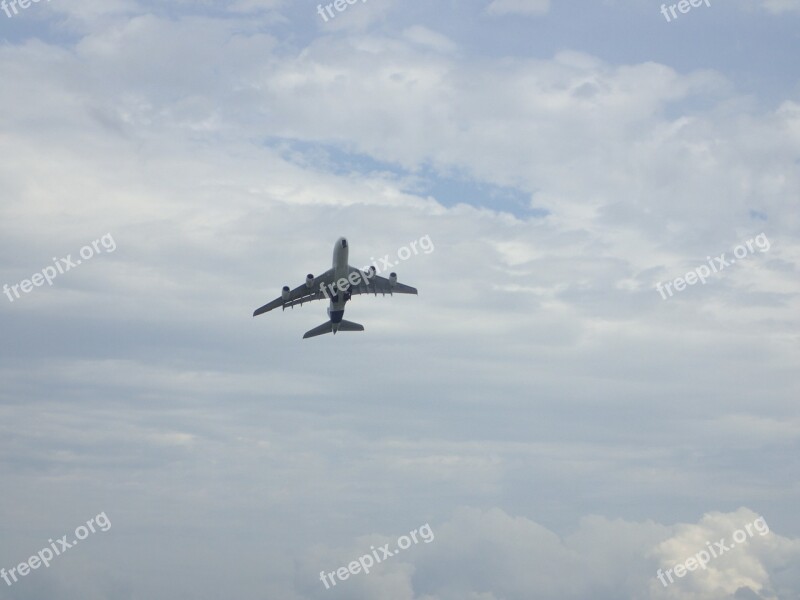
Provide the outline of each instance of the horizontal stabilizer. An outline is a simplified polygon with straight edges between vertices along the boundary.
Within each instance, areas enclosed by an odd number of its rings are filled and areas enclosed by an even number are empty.
[[[303,337],[304,339],[318,336],[333,332],[333,323],[329,321],[305,333]],[[337,331],[364,331],[364,326],[360,324],[345,320],[343,320],[338,324]]]
[[[345,320],[341,320],[338,331],[364,331],[364,326],[360,324],[352,322]]]
[[[304,339],[313,337],[333,332],[332,331],[332,321],[327,321],[321,325],[305,333],[303,337]]]

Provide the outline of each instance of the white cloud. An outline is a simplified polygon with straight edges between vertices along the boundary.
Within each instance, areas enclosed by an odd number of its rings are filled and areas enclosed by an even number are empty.
[[[528,518],[512,516],[497,507],[489,510],[459,509],[443,524],[430,523],[436,538],[428,544],[421,543],[384,560],[369,574],[359,573],[327,591],[321,582],[308,579],[303,590],[312,598],[352,598],[356,600],[391,599],[459,600],[464,598],[522,600],[534,597],[543,599],[618,598],[689,598],[693,600],[725,600],[749,588],[757,598],[782,598],[787,577],[797,578],[796,560],[800,551],[800,540],[787,538],[773,531],[762,537],[758,528],[746,543],[711,561],[706,570],[695,569],[665,588],[657,577],[657,570],[681,563],[706,547],[705,541],[731,537],[739,529],[751,524],[759,515],[743,508],[731,513],[708,513],[697,523],[666,526],[651,522],[635,522],[593,516],[582,519],[575,532],[562,536]],[[356,538],[353,544],[333,550],[317,547],[302,561],[299,572],[314,576],[321,570],[331,571],[371,552],[369,548],[389,544],[389,550],[396,550],[396,536],[375,535]]]

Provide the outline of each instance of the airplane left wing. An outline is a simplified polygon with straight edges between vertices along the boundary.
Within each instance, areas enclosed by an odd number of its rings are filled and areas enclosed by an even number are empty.
[[[282,295],[254,311],[253,315],[254,317],[272,310],[279,307],[283,308],[301,305],[306,302],[326,298],[320,289],[320,285],[327,286],[333,284],[333,269],[330,269],[321,275],[313,279],[311,285],[304,283],[289,292],[286,298]]]

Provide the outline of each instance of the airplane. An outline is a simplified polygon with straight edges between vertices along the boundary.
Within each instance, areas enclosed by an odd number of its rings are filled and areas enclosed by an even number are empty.
[[[332,268],[318,277],[308,274],[305,282],[293,290],[286,286],[282,288],[281,296],[254,311],[253,318],[279,307],[283,309],[315,300],[328,298],[330,302],[327,312],[330,320],[304,334],[304,339],[339,331],[364,331],[363,325],[343,319],[345,304],[355,294],[405,294],[418,294],[417,289],[398,282],[396,273],[392,272],[388,279],[377,275],[375,265],[364,271],[348,265],[349,247],[347,238],[341,237],[335,242]]]

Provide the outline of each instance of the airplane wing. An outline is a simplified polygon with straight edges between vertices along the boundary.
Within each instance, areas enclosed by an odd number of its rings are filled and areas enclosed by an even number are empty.
[[[369,271],[365,272],[350,265],[350,273],[356,272],[362,275],[358,284],[350,287],[350,293],[354,295],[359,294],[372,294],[376,295],[379,293],[383,295],[387,294],[419,294],[416,288],[397,282],[392,283],[392,280],[383,277],[376,274],[371,274]]]
[[[306,302],[326,298],[320,289],[321,284],[325,286],[332,284],[334,274],[333,269],[330,269],[314,279],[310,287],[305,282],[291,291],[286,299],[282,295],[253,312],[254,317],[280,307],[284,309],[296,305],[301,305]]]

